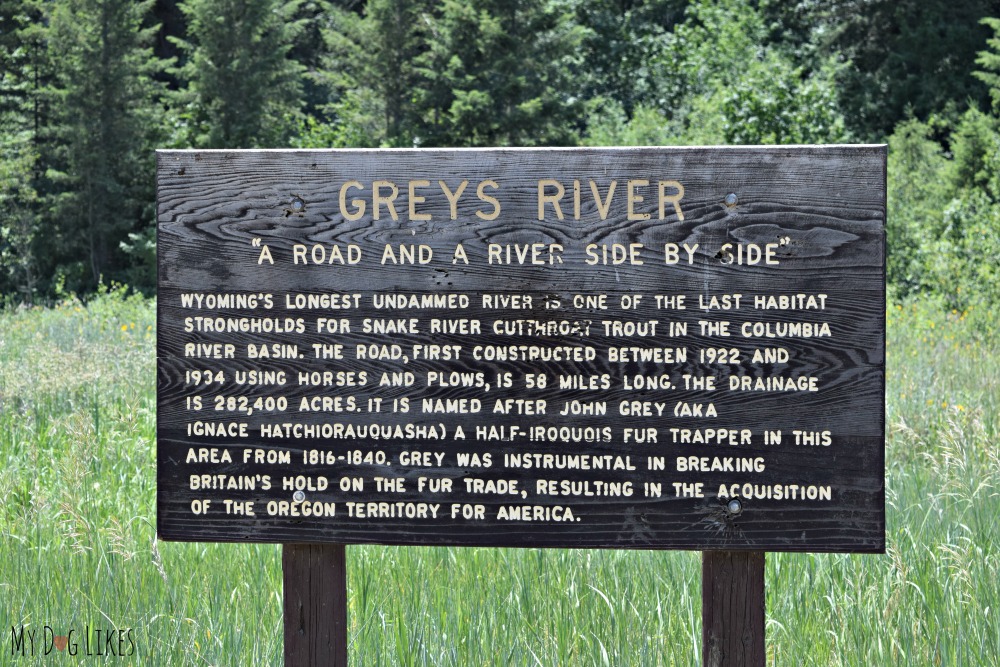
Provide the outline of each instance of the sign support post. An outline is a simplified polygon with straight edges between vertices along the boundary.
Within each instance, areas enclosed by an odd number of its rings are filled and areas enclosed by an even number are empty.
[[[702,645],[704,667],[763,667],[766,661],[765,642],[765,602],[764,573],[765,551],[705,551],[702,555]]]
[[[332,667],[347,667],[347,596],[345,546],[340,544],[284,544],[282,550],[283,590],[284,663],[285,667],[303,667],[321,665]]]

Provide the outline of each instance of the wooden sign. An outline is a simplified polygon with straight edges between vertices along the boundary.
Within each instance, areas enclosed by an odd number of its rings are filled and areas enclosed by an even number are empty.
[[[882,146],[712,148],[261,151],[159,151],[158,156],[158,534],[168,540],[878,552],[884,550],[884,248],[886,147]]]

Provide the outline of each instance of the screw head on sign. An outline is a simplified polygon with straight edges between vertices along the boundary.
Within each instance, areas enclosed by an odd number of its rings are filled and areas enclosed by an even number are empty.
[[[730,193],[726,195],[724,202],[726,206],[731,208],[735,206],[738,202],[738,196],[734,193]]]
[[[740,514],[742,510],[742,504],[739,499],[733,498],[728,502],[727,507],[730,513],[734,515]]]
[[[295,197],[291,203],[292,208],[294,212],[301,212],[304,208],[304,202],[300,197]]]
[[[293,495],[293,500],[296,502],[303,502],[305,499],[305,493],[301,490],[296,490]]]

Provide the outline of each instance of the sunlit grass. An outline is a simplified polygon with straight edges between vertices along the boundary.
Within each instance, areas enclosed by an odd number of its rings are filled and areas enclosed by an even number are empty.
[[[0,312],[0,621],[6,626],[52,627],[56,634],[73,627],[132,628],[137,654],[115,664],[262,665],[281,663],[280,550],[272,545],[156,543],[155,536],[155,309],[153,303],[112,292],[85,304],[69,300],[56,308]],[[997,415],[1000,399],[1000,345],[964,316],[917,303],[889,308],[887,496],[887,555],[768,554],[767,564],[768,654],[776,665],[997,665],[1000,652],[1000,539],[994,525],[1000,512],[1000,462]],[[354,665],[700,665],[700,558],[686,552],[348,547],[350,650]],[[51,656],[19,660],[14,664],[51,664]],[[6,639],[0,655],[10,655]]]

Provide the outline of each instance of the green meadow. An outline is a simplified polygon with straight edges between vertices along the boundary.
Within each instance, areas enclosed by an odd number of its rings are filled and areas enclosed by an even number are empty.
[[[157,542],[155,530],[155,302],[113,288],[84,303],[68,298],[54,307],[0,311],[0,630],[0,664],[281,665],[281,550],[278,546]],[[1000,350],[989,315],[951,311],[921,301],[888,307],[887,553],[883,555],[768,554],[767,559],[767,640],[770,665],[1000,665]],[[700,556],[693,552],[365,547],[348,547],[350,662],[357,665],[700,665]],[[35,630],[38,654],[50,647],[42,639],[74,630],[65,653],[12,657],[12,629]],[[126,657],[85,655],[107,650],[106,633],[121,629]]]

